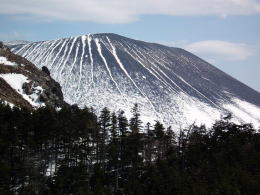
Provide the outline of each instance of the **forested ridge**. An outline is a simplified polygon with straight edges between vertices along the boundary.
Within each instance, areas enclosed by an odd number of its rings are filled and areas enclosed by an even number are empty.
[[[46,107],[32,111],[12,107],[0,103],[0,194],[92,194],[105,195],[114,194],[179,195],[238,194],[260,194],[260,136],[259,131],[255,129],[249,124],[238,125],[230,122],[229,117],[216,122],[211,128],[193,125],[185,129],[171,129],[171,127],[165,127],[157,120],[154,125],[142,123],[137,104],[133,107],[131,119],[127,120],[123,111],[112,113],[105,107],[99,117],[89,108],[79,109],[76,105],[57,110]]]

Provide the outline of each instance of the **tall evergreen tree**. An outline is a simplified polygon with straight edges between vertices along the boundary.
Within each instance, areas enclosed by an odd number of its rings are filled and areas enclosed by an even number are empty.
[[[106,152],[106,147],[108,140],[108,132],[111,125],[111,120],[110,111],[106,108],[104,108],[101,112],[99,119],[100,126],[101,130],[100,132],[101,134],[100,147],[100,151],[101,167],[105,170]]]
[[[164,128],[162,124],[158,121],[157,120],[154,126],[155,140],[156,142],[155,143],[156,147],[157,159],[160,159],[160,161],[163,157],[164,149],[163,145],[165,133],[164,132]]]
[[[139,108],[137,102],[132,109],[132,118],[130,120],[130,127],[132,134],[138,134],[140,132],[142,121],[140,119],[140,113]]]

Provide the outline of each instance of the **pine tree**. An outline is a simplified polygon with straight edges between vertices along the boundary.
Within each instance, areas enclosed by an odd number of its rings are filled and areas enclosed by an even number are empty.
[[[140,112],[138,106],[138,104],[135,104],[132,110],[132,117],[130,120],[130,127],[131,133],[128,137],[128,147],[127,151],[128,153],[128,157],[131,163],[131,167],[132,167],[130,175],[130,185],[133,181],[133,184],[135,184],[136,177],[139,177],[140,175],[140,170],[142,169],[143,161],[143,157],[142,153],[143,149],[143,134],[140,133],[142,121],[140,119]]]
[[[163,152],[164,154],[163,148],[164,150],[163,143],[165,134],[164,132],[164,128],[162,124],[158,121],[157,120],[154,126],[154,130],[156,143],[155,142],[157,150],[156,152],[157,154],[157,159],[160,159],[160,161],[163,157]]]
[[[169,160],[171,156],[175,153],[176,148],[173,146],[176,146],[176,136],[174,132],[171,127],[172,126],[169,126],[166,131],[165,133],[163,147],[164,145],[164,154],[165,158]]]
[[[138,134],[140,132],[142,121],[140,119],[140,113],[139,108],[137,102],[132,109],[132,118],[130,120],[130,127],[132,134]]]
[[[112,177],[111,176],[111,180],[113,180],[114,190],[115,193],[118,189],[119,185],[119,167],[120,149],[120,143],[118,131],[118,121],[117,117],[115,113],[112,113],[111,118],[112,126],[111,124],[110,131],[110,138],[108,148],[108,156],[107,154],[108,159],[108,163],[109,171]]]
[[[113,112],[111,115],[111,127],[110,129],[111,139],[114,140],[118,139],[118,120],[116,114]]]
[[[148,122],[145,128],[146,136],[145,135],[144,148],[144,152],[145,164],[146,162],[149,166],[152,162],[152,160],[154,153],[154,132],[151,128],[151,124]]]
[[[128,147],[128,142],[127,138],[128,134],[128,121],[124,114],[124,111],[120,110],[117,117],[118,121],[119,137],[119,166],[121,177],[124,177],[121,175],[123,175],[125,171],[127,166],[129,165],[128,160],[128,155],[127,151]]]
[[[99,118],[100,127],[101,129],[101,136],[100,151],[101,167],[105,170],[106,152],[106,147],[108,139],[108,132],[111,125],[111,120],[110,111],[106,108],[104,108],[101,112],[101,114]]]
[[[125,137],[127,135],[128,125],[128,121],[124,114],[124,111],[120,110],[117,118],[118,120],[118,124],[119,132],[121,137]]]

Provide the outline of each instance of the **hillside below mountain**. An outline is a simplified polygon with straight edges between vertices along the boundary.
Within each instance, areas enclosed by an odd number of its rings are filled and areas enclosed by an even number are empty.
[[[45,106],[49,106],[55,108],[63,107],[66,104],[63,99],[63,96],[60,85],[49,76],[47,68],[43,68],[45,72],[40,70],[33,64],[24,58],[12,53],[9,48],[4,45],[0,41],[0,100],[12,106],[14,105],[19,107],[23,107],[31,109],[40,107]]]

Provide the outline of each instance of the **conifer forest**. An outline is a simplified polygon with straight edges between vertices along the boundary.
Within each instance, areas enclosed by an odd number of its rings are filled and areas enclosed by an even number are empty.
[[[9,106],[0,103],[0,194],[14,194],[31,195],[38,194],[47,195],[51,194],[60,195],[72,194],[87,195],[124,195],[128,194],[137,195],[141,194],[150,195],[218,195],[227,194],[234,195],[253,194],[260,194],[260,137],[259,130],[255,129],[249,124],[240,125],[230,122],[231,115],[217,122],[210,128],[193,125],[187,128],[172,129],[171,127],[165,127],[157,120],[153,126],[149,123],[143,124],[141,120],[138,105],[133,105],[132,116],[128,121],[123,110],[113,114],[105,107],[98,117],[91,108],[80,109],[75,105],[66,107],[58,111],[47,107],[37,109],[32,111]]]

